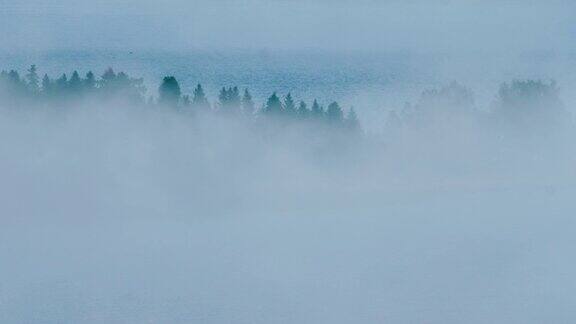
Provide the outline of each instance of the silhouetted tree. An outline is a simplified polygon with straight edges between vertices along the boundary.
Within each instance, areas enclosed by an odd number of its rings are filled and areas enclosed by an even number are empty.
[[[232,107],[236,108],[236,110],[239,110],[241,107],[241,100],[239,90],[236,86],[230,90],[230,96],[229,100]]]
[[[91,93],[95,90],[96,86],[96,82],[94,74],[90,71],[86,74],[84,81],[83,79],[83,86],[85,90],[87,93]]]
[[[495,107],[493,114],[498,120],[511,124],[529,126],[533,129],[540,126],[557,126],[564,122],[568,117],[563,105],[559,97],[557,85],[553,80],[548,83],[538,80],[524,80],[526,81],[514,80],[510,84],[506,83],[502,84],[499,90]]]
[[[86,74],[85,78],[81,78],[78,72],[74,70],[69,79],[65,73],[53,81],[46,73],[40,82],[35,65],[31,65],[25,78],[21,78],[17,71],[0,71],[0,95],[5,103],[19,103],[20,99],[26,100],[35,97],[39,94],[48,102],[52,104],[69,103],[79,99],[80,95],[85,98],[95,98],[101,100],[127,100],[132,103],[145,104],[144,95],[146,90],[143,84],[143,79],[135,79],[123,72],[116,73],[112,68],[108,68],[98,80],[91,71]],[[353,109],[349,111],[345,120],[342,110],[336,102],[331,103],[326,112],[315,99],[310,111],[305,102],[301,101],[297,107],[290,92],[281,100],[275,92],[267,100],[260,113],[265,116],[286,117],[303,120],[311,116],[329,120],[332,124],[345,122],[348,129],[359,129],[358,119]],[[174,107],[188,107],[192,106],[199,110],[209,110],[210,106],[203,89],[199,83],[194,90],[193,97],[182,95],[180,85],[174,76],[165,76],[159,88],[158,104]],[[249,90],[245,89],[241,97],[238,87],[225,87],[220,90],[218,106],[222,112],[237,114],[242,113],[247,116],[252,116],[255,111],[255,105]],[[148,104],[153,105],[153,99],[151,95]],[[10,98],[6,102],[7,94]]]
[[[264,110],[264,114],[270,116],[280,116],[283,110],[282,104],[279,98],[275,92],[267,99],[267,101]]]
[[[240,111],[241,107],[241,101],[238,88],[234,87],[235,88],[229,87],[231,88],[222,88],[219,95],[219,103],[220,111],[226,113],[236,113]]]
[[[345,125],[347,129],[353,132],[359,132],[360,130],[360,124],[356,113],[353,107],[351,107],[345,119]]]
[[[341,108],[337,102],[332,102],[328,107],[326,113],[327,118],[330,123],[333,124],[340,124],[343,120],[343,112]]]
[[[35,95],[39,94],[40,90],[40,82],[39,77],[37,73],[37,69],[35,65],[31,65],[27,72],[28,72],[26,76],[28,89],[34,95]]]
[[[68,79],[66,74],[64,72],[55,82],[54,87],[55,93],[59,98],[63,98],[67,96],[68,92]]]
[[[307,107],[306,103],[304,101],[300,101],[297,113],[298,117],[303,120],[308,118],[310,115],[310,111]]]
[[[179,103],[181,94],[181,90],[178,81],[172,76],[163,77],[163,81],[159,88],[159,103],[166,106],[177,107],[178,103]]]
[[[73,73],[68,82],[68,86],[70,93],[76,95],[80,94],[80,93],[82,89],[82,82],[79,75],[77,71],[73,71]]]
[[[100,81],[99,82],[100,89],[101,89],[106,92],[110,92],[111,89],[114,85],[115,79],[116,81],[116,75],[112,68],[108,68],[101,77]]]
[[[313,102],[313,104],[311,110],[311,117],[317,120],[322,119],[320,118],[324,117],[324,113],[323,109],[318,103],[316,99]]]
[[[242,109],[243,113],[247,116],[251,116],[254,114],[255,110],[255,105],[252,99],[252,97],[247,88],[246,90],[245,88],[244,93],[242,99]]]
[[[113,93],[119,98],[123,100],[127,100],[132,103],[141,103],[144,101],[143,96],[146,90],[143,84],[143,78],[130,78],[127,74],[123,72],[119,72],[116,76],[116,78],[113,83]]]
[[[284,99],[284,112],[287,117],[292,118],[296,116],[297,114],[296,105],[291,95],[291,93],[288,93]]]
[[[126,100],[132,103],[144,103],[144,95],[146,91],[142,78],[135,79],[130,77],[124,72],[115,73],[112,68],[108,68],[97,83],[98,85],[99,91],[105,99],[115,99]]]
[[[45,73],[42,79],[42,92],[44,96],[48,97],[52,95],[53,93],[53,84],[48,75],[46,74]]]
[[[200,83],[196,87],[193,92],[192,106],[195,111],[201,111],[206,112],[210,110],[210,105],[207,99],[204,91]]]
[[[2,71],[0,74],[0,79],[1,83],[0,85],[1,91],[5,97],[5,98],[14,103],[20,102],[22,99],[26,99],[26,97],[29,93],[27,85],[24,80],[21,79],[19,73],[14,70],[9,71],[11,72]]]

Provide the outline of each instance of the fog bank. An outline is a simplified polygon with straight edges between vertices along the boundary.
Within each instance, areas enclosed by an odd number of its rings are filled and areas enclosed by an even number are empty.
[[[202,323],[373,323],[390,322],[475,323],[498,322],[534,323],[570,321],[574,316],[570,256],[575,240],[572,234],[574,203],[574,150],[566,147],[570,133],[543,144],[530,141],[500,142],[482,128],[444,128],[445,134],[406,135],[394,140],[369,136],[351,146],[326,150],[326,140],[321,137],[311,139],[284,132],[270,137],[228,119],[197,120],[168,111],[145,111],[123,107],[80,106],[65,113],[4,110],[0,116],[1,196],[0,243],[0,321],[14,323],[136,323],[141,322]]]

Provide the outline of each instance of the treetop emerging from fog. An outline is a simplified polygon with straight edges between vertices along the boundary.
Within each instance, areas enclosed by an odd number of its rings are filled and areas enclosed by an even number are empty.
[[[164,77],[158,89],[157,97],[151,96],[146,98],[147,92],[143,79],[131,77],[125,73],[108,68],[99,78],[91,71],[82,76],[75,70],[69,76],[65,73],[54,79],[46,74],[41,77],[33,64],[22,76],[15,70],[0,72],[0,104],[6,107],[41,107],[52,109],[63,109],[85,102],[107,104],[118,102],[143,107],[177,112],[185,115],[198,116],[210,114],[247,121],[271,121],[343,130],[357,135],[362,132],[355,108],[343,109],[338,102],[333,102],[324,107],[316,99],[311,103],[296,100],[290,92],[283,96],[273,92],[259,107],[248,90],[236,87],[221,87],[217,100],[211,103],[200,83],[195,87],[192,94],[183,94],[178,80],[173,76]],[[553,129],[567,124],[570,118],[559,97],[556,83],[537,80],[515,80],[501,85],[493,105],[487,109],[480,109],[475,105],[473,91],[456,82],[440,88],[425,90],[415,104],[408,104],[403,109],[392,111],[385,129],[394,133],[400,129],[424,130],[447,129],[482,123],[507,129],[516,129],[537,134],[543,129]]]

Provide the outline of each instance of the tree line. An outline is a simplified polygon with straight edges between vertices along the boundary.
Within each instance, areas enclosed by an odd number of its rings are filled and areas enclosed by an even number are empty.
[[[258,108],[248,88],[241,91],[238,87],[224,87],[220,89],[217,100],[211,104],[202,86],[198,84],[190,95],[183,94],[178,80],[173,76],[164,77],[158,89],[158,97],[146,97],[147,90],[143,78],[134,78],[123,72],[116,73],[112,68],[108,68],[99,78],[92,72],[88,72],[82,77],[76,70],[68,77],[66,73],[53,80],[46,74],[39,76],[36,66],[32,65],[22,77],[16,70],[0,71],[0,103],[16,106],[19,104],[64,105],[76,103],[80,100],[89,100],[96,101],[119,100],[133,104],[162,107],[185,113],[198,114],[210,113],[228,116],[309,124],[322,125],[335,128],[341,128],[360,133],[361,127],[353,107],[345,113],[339,103],[334,101],[325,108],[315,99],[310,105],[303,101],[296,101],[290,93],[282,97],[275,92],[267,98],[262,106]],[[415,104],[408,104],[401,110],[392,112],[388,119],[389,129],[407,125],[413,128],[432,127],[436,125],[446,126],[446,122],[455,123],[479,117],[494,124],[516,125],[534,129],[543,125],[553,126],[564,124],[571,119],[559,97],[557,84],[553,81],[547,82],[539,80],[515,80],[501,85],[487,114],[476,107],[472,91],[455,82],[443,87],[424,91]]]
[[[37,104],[64,105],[78,102],[80,100],[119,100],[133,104],[160,106],[191,113],[216,113],[229,116],[242,116],[252,118],[262,117],[268,119],[290,121],[316,121],[334,127],[341,127],[356,132],[361,132],[361,127],[356,113],[352,107],[345,113],[339,103],[334,101],[325,108],[315,99],[310,106],[304,101],[296,101],[289,92],[282,98],[276,92],[269,96],[262,107],[257,107],[250,92],[247,88],[242,91],[237,87],[223,87],[220,91],[216,102],[210,103],[201,84],[196,85],[191,95],[183,94],[178,80],[173,76],[164,77],[158,89],[158,96],[145,98],[147,90],[142,78],[134,78],[123,72],[116,72],[110,67],[98,78],[90,70],[82,77],[76,70],[68,77],[65,73],[53,80],[46,74],[40,77],[36,66],[32,65],[22,77],[16,70],[0,71],[0,101],[12,104]]]

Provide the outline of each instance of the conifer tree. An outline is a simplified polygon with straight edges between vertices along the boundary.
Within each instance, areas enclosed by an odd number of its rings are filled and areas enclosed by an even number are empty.
[[[200,83],[196,87],[193,92],[192,106],[194,110],[199,111],[209,111],[210,109],[210,105],[207,99],[204,91]]]
[[[92,92],[96,87],[96,82],[94,74],[90,71],[86,74],[84,81],[83,79],[83,86],[86,92]]]
[[[328,107],[326,113],[327,118],[330,123],[333,124],[340,124],[343,120],[343,112],[341,108],[337,102],[332,102]]]
[[[33,95],[37,95],[40,91],[40,82],[39,77],[37,73],[37,70],[36,65],[31,65],[26,76],[28,89]]]
[[[282,104],[279,98],[276,93],[275,91],[267,100],[264,110],[264,114],[271,116],[280,116],[283,110]]]
[[[16,98],[22,98],[28,93],[28,89],[27,85],[24,80],[21,79],[19,74],[16,70],[12,70],[9,72],[2,71],[2,77],[6,93],[11,97]]]
[[[293,99],[291,95],[291,93],[288,93],[285,98],[284,101],[284,112],[287,117],[292,117],[296,116],[297,110],[296,112],[296,107]]]
[[[353,132],[357,132],[360,131],[360,124],[355,111],[353,107],[351,107],[347,114],[345,121],[345,125],[347,129]]]
[[[241,109],[241,100],[239,90],[237,86],[235,86],[235,87],[229,90],[230,97],[229,98],[230,104],[233,110],[238,111]]]
[[[114,71],[110,66],[104,73],[101,78],[102,83],[105,83],[113,81],[116,77],[116,75]]]
[[[52,82],[47,74],[44,74],[44,75],[42,79],[42,94],[43,92],[44,96],[51,96],[53,91]]]
[[[160,104],[172,107],[177,107],[179,103],[181,95],[181,90],[178,82],[174,76],[167,76],[163,78],[163,81],[159,88],[159,102]]]
[[[227,88],[223,87],[220,92],[219,97],[219,103],[220,111],[226,113],[236,113],[240,111],[241,107],[241,101],[238,88],[236,87],[232,88],[232,87]]]
[[[68,81],[67,76],[65,73],[61,75],[61,77],[56,80],[54,86],[55,93],[59,96],[64,96],[68,94]]]
[[[79,75],[77,71],[73,71],[73,73],[68,82],[68,87],[71,94],[79,94],[79,93],[82,89],[82,82]]]
[[[308,109],[306,104],[304,101],[300,101],[297,113],[298,113],[298,117],[303,120],[308,118],[310,114],[310,110]]]
[[[160,96],[158,102],[163,105],[174,107],[178,106],[180,99],[181,92],[180,89],[180,85],[174,76],[168,76],[163,79],[159,89],[158,90]]]
[[[243,113],[247,116],[251,116],[254,114],[255,110],[255,105],[252,99],[252,97],[247,88],[246,90],[245,88],[244,93],[242,99],[242,109]]]
[[[324,112],[323,108],[319,105],[316,99],[313,102],[313,104],[311,110],[311,117],[317,120],[322,119],[320,118],[324,117]]]

